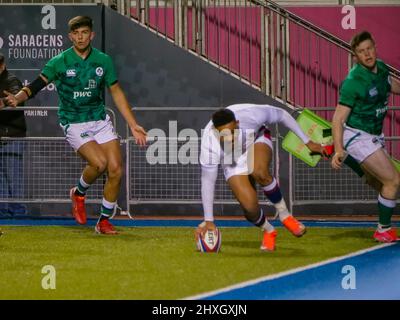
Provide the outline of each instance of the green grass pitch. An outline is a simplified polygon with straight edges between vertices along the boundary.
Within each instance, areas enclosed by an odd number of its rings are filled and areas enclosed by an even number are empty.
[[[295,238],[282,228],[278,228],[277,252],[269,253],[260,251],[261,233],[257,228],[221,228],[222,236],[221,252],[209,254],[197,252],[195,248],[194,229],[165,227],[117,228],[122,233],[117,236],[96,235],[91,227],[34,227],[1,227],[5,234],[0,237],[0,299],[179,299],[217,289],[240,282],[310,264],[376,245],[371,238],[372,229],[364,228],[308,228],[307,234],[301,238]],[[41,285],[44,275],[41,268],[46,265],[53,265],[56,271],[56,290],[44,290]]]

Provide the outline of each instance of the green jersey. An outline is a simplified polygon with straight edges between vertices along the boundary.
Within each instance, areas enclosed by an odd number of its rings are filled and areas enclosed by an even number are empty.
[[[352,109],[346,122],[348,126],[359,129],[374,135],[378,135],[382,133],[383,121],[386,115],[388,108],[388,100],[391,90],[390,77],[388,67],[381,61],[377,59],[377,74],[357,63],[350,71],[348,75],[341,85],[340,92],[339,104],[344,105]]]
[[[42,71],[42,75],[47,78],[49,82],[54,81],[59,97],[59,108],[58,113],[61,124],[77,123],[101,120],[104,120],[106,115],[103,97],[103,93],[105,86],[109,87],[118,81],[117,79],[111,57],[93,47],[86,59],[82,59],[71,47],[53,58],[47,63]]]

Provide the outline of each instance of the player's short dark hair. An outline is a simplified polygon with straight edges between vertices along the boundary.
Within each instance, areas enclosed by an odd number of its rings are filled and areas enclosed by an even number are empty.
[[[350,43],[352,51],[354,53],[357,46],[362,42],[366,40],[371,40],[375,45],[375,41],[370,32],[366,31],[362,31],[362,32],[355,34],[352,38]]]
[[[5,57],[0,51],[0,64],[3,64],[5,61]]]
[[[88,16],[77,16],[68,21],[68,25],[70,32],[75,30],[81,27],[89,27],[91,31],[93,28],[93,23],[92,19]]]
[[[212,120],[214,127],[217,127],[225,125],[233,121],[237,121],[236,120],[234,113],[229,109],[228,109],[224,108],[226,109],[221,109],[215,112],[212,116]]]

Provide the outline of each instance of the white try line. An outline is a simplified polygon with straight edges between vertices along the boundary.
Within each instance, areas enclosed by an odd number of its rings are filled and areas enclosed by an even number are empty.
[[[258,278],[240,283],[220,289],[203,293],[201,294],[181,299],[184,300],[197,300],[202,299],[219,294],[242,288],[260,283],[266,281],[273,280],[287,276],[304,271],[319,267],[336,262],[357,256],[374,251],[396,244],[396,242],[392,243],[387,243],[375,246],[374,247],[361,250],[342,256],[330,259],[316,263],[306,266],[293,269],[275,274],[270,275]]]

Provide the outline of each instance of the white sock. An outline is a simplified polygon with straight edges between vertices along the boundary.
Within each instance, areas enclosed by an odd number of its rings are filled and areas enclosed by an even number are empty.
[[[383,228],[383,227],[382,225],[378,223],[378,232],[383,233],[381,232],[385,232],[391,230],[391,227],[389,227]]]
[[[86,183],[84,179],[83,178],[83,174],[80,178],[80,181],[79,181],[81,185],[85,188],[89,188],[90,186],[90,184]]]
[[[275,230],[275,228],[269,223],[267,219],[266,219],[264,223],[261,227],[261,229],[262,229],[268,232],[269,233]]]
[[[287,218],[287,217],[291,215],[291,214],[288,209],[286,205],[285,201],[282,197],[282,200],[274,205],[277,211],[277,215],[279,215],[279,218],[281,222]]]

